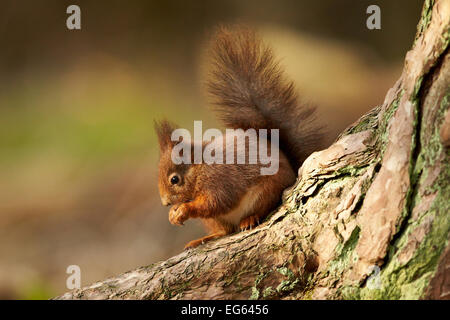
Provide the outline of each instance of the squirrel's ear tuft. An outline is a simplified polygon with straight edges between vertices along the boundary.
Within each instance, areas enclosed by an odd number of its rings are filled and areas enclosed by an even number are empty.
[[[154,126],[158,139],[160,150],[162,151],[173,147],[174,143],[171,139],[171,135],[172,133],[177,127],[176,125],[166,120],[156,121],[155,119],[154,124]]]

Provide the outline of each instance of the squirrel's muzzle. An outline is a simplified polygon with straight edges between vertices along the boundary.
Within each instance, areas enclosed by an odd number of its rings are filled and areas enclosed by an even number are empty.
[[[166,206],[170,206],[171,204],[170,200],[166,197],[161,197],[161,199],[162,205]]]

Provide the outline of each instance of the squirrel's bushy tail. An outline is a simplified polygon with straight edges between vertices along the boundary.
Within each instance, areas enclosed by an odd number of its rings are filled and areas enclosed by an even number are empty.
[[[228,128],[256,129],[280,129],[280,149],[285,153],[294,169],[298,169],[309,154],[316,150],[322,139],[321,127],[314,122],[314,114],[315,108],[299,105],[293,82],[287,80],[280,67],[274,58],[272,50],[264,44],[252,30],[241,26],[230,28],[220,27],[216,33],[211,50],[212,68],[208,84],[209,93],[213,95],[213,102],[221,119]]]

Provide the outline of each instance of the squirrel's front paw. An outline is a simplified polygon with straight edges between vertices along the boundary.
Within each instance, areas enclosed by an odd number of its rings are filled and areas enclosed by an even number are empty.
[[[188,213],[188,207],[184,204],[178,204],[180,205],[175,205],[170,209],[169,214],[169,220],[171,224],[182,226],[184,221],[185,221],[189,218]]]

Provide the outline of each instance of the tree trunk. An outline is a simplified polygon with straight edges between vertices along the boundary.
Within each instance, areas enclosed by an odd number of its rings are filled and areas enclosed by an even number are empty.
[[[309,299],[415,299],[423,298],[450,299],[450,248],[448,244],[450,225],[450,161],[450,59],[447,48],[450,37],[450,0],[427,1],[424,6],[413,47],[407,54],[401,77],[386,95],[385,101],[343,132],[335,143],[325,150],[314,153],[304,162],[295,185],[284,193],[282,205],[258,228],[229,236],[182,253],[163,262],[158,262],[62,295],[58,299]]]

